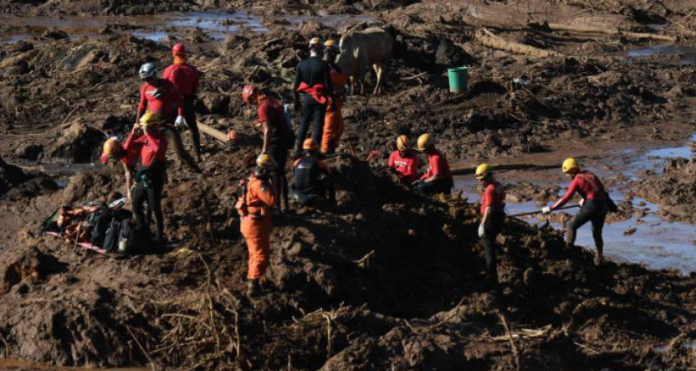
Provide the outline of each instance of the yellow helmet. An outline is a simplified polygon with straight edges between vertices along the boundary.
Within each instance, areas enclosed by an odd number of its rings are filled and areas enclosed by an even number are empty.
[[[318,46],[321,46],[322,42],[320,38],[319,37],[315,37],[310,40],[309,45],[310,48]]]
[[[565,173],[571,173],[576,172],[580,170],[579,164],[577,162],[574,158],[568,158],[563,162],[562,167],[562,171]]]
[[[430,134],[425,133],[427,134],[423,134],[418,138],[417,143],[417,148],[419,151],[423,151],[427,149],[435,146],[435,140],[430,138]]]
[[[118,141],[115,137],[110,137],[112,138],[107,139],[103,146],[103,150],[102,152],[101,159],[102,163],[106,163],[110,159],[116,155],[120,145]]]
[[[140,118],[140,126],[146,129],[149,128],[153,128],[155,129],[159,127],[160,123],[160,119],[159,115],[148,111]]]
[[[257,166],[262,169],[267,169],[272,170],[276,169],[277,166],[274,160],[267,154],[262,154],[260,155],[259,155],[256,161]]]
[[[338,46],[337,41],[333,39],[329,39],[324,43],[324,47],[327,49],[336,49]]]
[[[477,179],[484,179],[491,175],[492,175],[493,172],[491,167],[487,164],[485,163],[481,163],[476,169],[475,175]]]
[[[396,145],[398,150],[400,151],[404,151],[410,148],[409,138],[405,135],[401,135],[397,138]]]

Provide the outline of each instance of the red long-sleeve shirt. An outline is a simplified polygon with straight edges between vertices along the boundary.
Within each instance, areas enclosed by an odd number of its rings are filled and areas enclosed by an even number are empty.
[[[491,207],[493,211],[497,211],[502,210],[505,206],[505,199],[506,195],[502,185],[496,181],[494,181],[487,185],[482,195],[480,214],[484,215],[486,208]]]
[[[429,166],[427,172],[421,177],[421,181],[422,180],[428,179],[438,174],[441,178],[447,179],[451,179],[452,177],[451,171],[447,160],[443,154],[439,150],[434,150],[433,152],[428,154],[428,160]]]
[[[158,86],[151,85],[147,83],[143,83],[140,88],[140,100],[138,108],[138,114],[141,115],[147,110],[153,113],[159,114],[166,118],[171,117],[174,113],[174,106],[176,105],[178,115],[183,115],[183,103],[181,95],[175,85],[167,79],[158,79]],[[158,90],[162,93],[158,98],[153,95]]]
[[[139,148],[139,154],[140,164],[143,166],[148,167],[157,161],[160,162],[165,162],[166,158],[167,142],[161,132],[152,130],[145,130],[143,135],[136,137],[135,133],[131,133],[124,145],[124,149],[129,152],[135,149]]]
[[[396,171],[398,176],[404,184],[410,184],[417,180],[419,164],[419,160],[416,154],[411,151],[406,152],[403,157],[398,150],[392,153],[389,158],[388,166]]]
[[[585,200],[603,200],[606,193],[603,185],[596,175],[588,171],[580,171],[573,179],[567,192],[552,208],[555,209],[564,206],[577,192]]]
[[[198,89],[201,73],[194,67],[188,64],[173,64],[166,68],[163,74],[163,78],[173,83],[177,88],[182,97],[191,97],[195,95]]]

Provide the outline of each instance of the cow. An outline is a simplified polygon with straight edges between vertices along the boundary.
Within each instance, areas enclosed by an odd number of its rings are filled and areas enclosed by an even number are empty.
[[[341,37],[339,44],[340,54],[337,59],[338,66],[350,77],[351,89],[351,94],[354,94],[354,85],[356,79],[360,84],[360,93],[364,95],[364,89],[363,82],[369,67],[373,67],[377,77],[376,85],[372,94],[378,94],[382,92],[381,85],[385,75],[386,66],[393,47],[393,38],[389,33],[380,28],[373,27],[360,31],[350,31]]]

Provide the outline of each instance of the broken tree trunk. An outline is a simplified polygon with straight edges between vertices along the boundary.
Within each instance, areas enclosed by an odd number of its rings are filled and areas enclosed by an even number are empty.
[[[630,38],[639,39],[649,39],[661,41],[673,42],[677,41],[675,37],[664,35],[659,35],[647,33],[638,33],[625,31],[615,28],[604,28],[588,26],[569,25],[554,23],[549,23],[548,25],[552,30],[556,30],[581,33],[597,33],[609,35],[622,35]]]
[[[536,57],[544,58],[558,56],[562,56],[562,54],[553,51],[549,51],[526,45],[506,40],[495,35],[484,28],[481,33],[477,33],[475,40],[484,46],[495,49]]]
[[[229,144],[230,142],[228,135],[203,123],[198,123],[199,130],[203,133],[213,137],[214,138],[219,140],[226,144]]]

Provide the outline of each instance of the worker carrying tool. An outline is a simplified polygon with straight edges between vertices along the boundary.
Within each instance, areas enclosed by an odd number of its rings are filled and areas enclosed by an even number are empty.
[[[397,139],[396,144],[397,150],[391,153],[388,162],[389,171],[396,175],[402,184],[409,186],[418,179],[418,169],[420,165],[420,161],[416,153],[412,150],[409,139],[406,135],[400,135]]]
[[[164,233],[164,218],[161,205],[162,193],[166,178],[166,160],[167,142],[161,130],[162,120],[159,116],[148,111],[141,118],[139,124],[134,126],[132,131],[125,143],[123,148],[127,152],[139,147],[139,153],[135,166],[135,185],[132,197],[132,207],[135,215],[136,229],[142,241],[151,241],[150,226],[146,218],[144,205],[147,201],[148,208],[154,213],[156,221],[156,245],[161,248],[166,244]]]
[[[276,199],[276,208],[286,213],[289,209],[288,182],[285,172],[288,153],[291,147],[294,143],[295,137],[285,114],[283,107],[279,101],[270,97],[267,91],[256,87],[252,85],[246,85],[243,89],[242,95],[244,102],[250,107],[253,103],[258,105],[258,121],[263,133],[263,137],[262,154],[268,154],[277,166],[273,173],[273,182],[280,195]],[[285,205],[281,210],[281,199]]]
[[[329,98],[323,129],[323,137],[321,143],[321,152],[325,155],[329,155],[335,153],[344,132],[344,123],[342,113],[342,107],[345,101],[345,85],[348,80],[347,76],[336,63],[336,58],[339,53],[338,43],[334,39],[330,39],[324,43],[324,55],[323,60],[328,64],[330,71],[330,78],[334,95]]]
[[[187,63],[187,51],[183,43],[178,43],[173,46],[171,53],[174,59],[173,64],[166,68],[163,74],[163,78],[171,82],[177,89],[181,97],[183,108],[183,120],[190,130],[195,152],[197,157],[197,161],[201,161],[200,135],[197,123],[197,119],[195,109],[195,101],[201,74],[195,67]]]
[[[567,158],[562,165],[562,172],[572,179],[569,189],[563,197],[551,206],[542,208],[542,213],[547,214],[562,207],[577,193],[581,198],[580,204],[582,208],[567,227],[566,232],[566,242],[569,246],[573,246],[575,242],[578,229],[589,221],[592,225],[592,233],[596,248],[595,261],[595,265],[601,265],[603,261],[603,249],[604,245],[602,233],[606,218],[608,212],[613,212],[617,211],[617,207],[611,199],[600,179],[594,174],[588,171],[582,171],[577,161],[573,158]]]
[[[320,38],[316,37],[311,39],[309,44],[310,52],[310,57],[302,61],[297,67],[293,90],[295,101],[294,107],[296,112],[301,112],[301,120],[295,145],[293,157],[298,159],[301,155],[300,148],[307,136],[310,122],[313,122],[312,129],[312,137],[319,145],[322,140],[325,117],[330,98],[333,98],[333,91],[330,76],[330,67],[321,57],[323,46]]]
[[[168,80],[156,77],[156,67],[154,63],[146,63],[141,66],[139,73],[140,78],[144,81],[140,88],[140,101],[138,106],[135,125],[137,125],[143,114],[147,112],[157,115],[160,121],[159,130],[164,133],[165,137],[177,155],[177,157],[196,173],[201,173],[202,171],[191,155],[185,150],[179,131],[169,126],[173,123],[176,128],[180,128],[185,125],[183,100],[178,90],[174,84]],[[176,110],[176,119],[173,118]]]
[[[276,192],[270,178],[275,170],[276,165],[268,154],[262,154],[258,157],[256,168],[250,176],[241,196],[235,206],[241,218],[241,232],[246,242],[249,256],[247,277],[248,281],[247,296],[255,296],[259,294],[260,288],[259,280],[265,273],[269,264],[270,252],[270,240],[272,229],[271,217],[276,201]]]
[[[335,187],[328,167],[322,161],[317,158],[318,152],[318,146],[316,142],[313,138],[307,138],[303,144],[304,156],[294,162],[294,181],[291,187],[291,193],[300,205],[309,205],[319,198],[322,197],[328,200],[332,205],[336,205]]]
[[[486,270],[490,281],[494,284],[498,284],[496,264],[496,238],[503,228],[505,223],[505,199],[506,195],[502,185],[494,179],[493,170],[490,165],[483,163],[478,166],[475,173],[476,179],[481,183],[484,188],[481,198],[481,207],[480,211],[482,218],[478,228],[478,235],[484,244],[486,263]]]
[[[131,142],[127,151],[116,137],[109,137],[104,144],[101,158],[101,162],[105,164],[112,160],[121,162],[124,170],[127,199],[131,201],[132,197],[133,176],[140,151],[140,146]]]
[[[420,192],[427,194],[433,194],[442,193],[449,194],[454,185],[452,174],[447,159],[435,146],[435,140],[427,133],[422,135],[418,138],[417,145],[418,151],[423,152],[427,155],[428,167],[426,173],[417,181],[413,183],[413,187]]]

